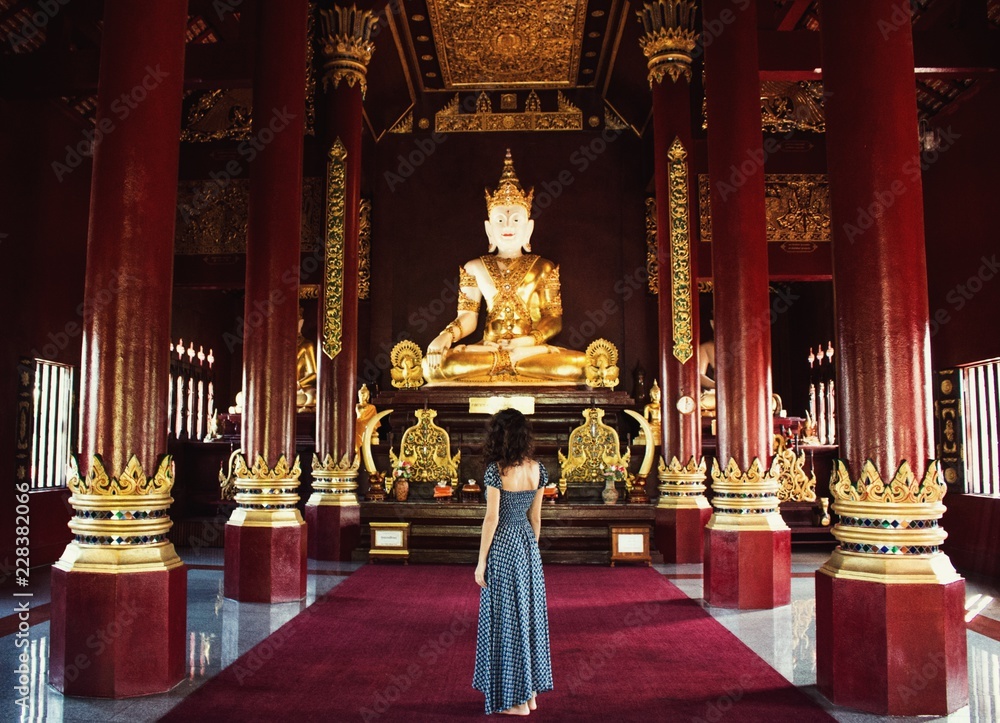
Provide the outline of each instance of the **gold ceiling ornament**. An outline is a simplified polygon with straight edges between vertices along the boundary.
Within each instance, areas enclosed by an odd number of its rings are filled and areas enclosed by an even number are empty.
[[[326,214],[321,347],[329,359],[335,358],[342,348],[343,289],[344,279],[346,173],[347,150],[338,136],[331,148],[327,166]]]
[[[660,495],[657,507],[670,509],[693,508],[706,509],[710,506],[704,494],[706,490],[706,463],[704,459],[696,460],[693,456],[684,465],[674,456],[668,466],[661,457],[658,467],[659,489]]]
[[[507,147],[502,172],[496,191],[491,193],[487,188],[485,192],[488,214],[497,206],[519,205],[530,211],[533,198],[533,189],[525,194],[514,169],[511,151]]]
[[[299,289],[299,300],[314,300],[319,299],[320,293],[320,285],[316,284],[300,284]]]
[[[445,88],[456,89],[571,87],[577,84],[587,4],[584,0],[538,0],[528,3],[517,0],[492,0],[488,2],[469,2],[465,0],[428,0],[427,6]]]
[[[237,178],[224,182],[213,180],[182,181],[178,183],[175,231],[175,254],[213,256],[246,253],[246,245],[249,195],[249,181],[245,178]],[[321,237],[323,225],[323,178],[304,178],[303,183],[302,206],[302,221],[300,225],[300,239],[302,252],[306,254],[320,249],[317,239]]]
[[[371,281],[371,242],[372,230],[371,221],[372,203],[370,199],[361,198],[359,208],[358,255],[358,287],[359,299],[370,299]]]
[[[717,460],[712,461],[713,497],[711,501],[714,511],[705,529],[737,531],[756,530],[776,531],[789,529],[779,514],[778,482],[759,458],[754,457],[745,473],[731,457],[724,469],[720,468]]]
[[[408,111],[388,129],[387,133],[398,134],[408,134],[413,133],[414,122],[412,109]]]
[[[72,454],[68,466],[68,487],[72,493],[69,502],[76,512],[69,522],[73,538],[55,565],[59,570],[110,573],[139,572],[171,569],[183,565],[167,535],[172,525],[168,510],[173,501],[170,492],[173,485],[173,460],[168,454],[162,457],[153,476],[147,478],[136,456],[132,455],[118,478],[110,475],[100,455],[93,455],[90,471],[85,480],[81,480],[77,460]]]
[[[616,346],[608,340],[601,338],[590,343],[585,352],[586,360],[585,373],[587,386],[593,388],[600,388],[604,387],[614,389],[619,383],[619,368],[617,364],[619,354]]]
[[[582,110],[569,101],[561,91],[556,92],[557,111],[541,111],[541,100],[533,89],[528,95],[524,112],[506,112],[494,113],[489,95],[484,91],[478,95],[475,112],[462,114],[459,93],[435,115],[435,131],[439,133],[454,132],[542,131],[557,131],[580,130],[584,127]]]
[[[92,459],[89,472],[84,479],[80,478],[79,468],[76,455],[70,455],[67,472],[67,486],[74,495],[169,495],[173,485],[173,461],[171,455],[164,455],[152,477],[147,478],[136,455],[131,455],[120,476],[115,477],[110,474],[100,454],[95,454]]]
[[[378,18],[369,10],[360,10],[354,5],[346,7],[336,5],[331,8],[321,8],[319,12],[320,18],[321,54],[323,58],[323,89],[329,85],[336,90],[341,80],[345,80],[350,88],[359,83],[364,97],[367,87],[366,78],[367,68],[375,47],[371,34],[378,23]]]
[[[675,83],[682,75],[690,83],[692,56],[697,38],[695,27],[696,8],[694,0],[658,0],[657,2],[647,3],[636,13],[643,26],[644,35],[639,39],[640,47],[647,58],[649,84],[661,83],[666,75]]]
[[[231,496],[237,503],[228,524],[238,526],[276,527],[302,525],[303,521],[297,506],[301,472],[299,456],[295,456],[291,463],[285,454],[280,454],[272,468],[264,456],[258,453],[251,463],[241,450],[236,450],[230,456],[228,470],[221,470],[219,474],[220,487],[224,498]]]
[[[762,126],[764,132],[779,133],[787,133],[791,131],[804,131],[822,133],[826,130],[823,104],[824,96],[823,82],[819,81],[762,81],[761,88]]]
[[[689,186],[687,162],[687,154],[679,137],[675,137],[668,153],[668,172],[669,194],[672,322],[673,356],[684,365],[693,357],[692,296],[689,214]]]
[[[567,454],[558,449],[558,458],[561,468],[561,476],[558,489],[565,495],[568,482],[595,483],[603,484],[605,480],[605,470],[610,465],[621,466],[627,468],[630,460],[630,450],[626,450],[622,456],[619,435],[614,429],[603,422],[606,410],[596,407],[590,407],[581,412],[585,422],[570,432]]]
[[[361,457],[356,453],[352,460],[350,455],[345,453],[339,461],[335,461],[331,454],[327,454],[322,461],[314,452],[312,463],[313,491],[306,505],[313,506],[358,506],[358,500],[356,495],[359,466]]]
[[[828,177],[824,174],[765,174],[765,197],[767,238],[769,242],[795,241],[800,242],[825,242],[830,240],[830,198]],[[712,241],[711,198],[708,176],[702,173],[699,177],[699,200],[701,241],[708,242]]]
[[[397,343],[392,349],[390,355],[392,366],[390,371],[393,387],[407,389],[418,388],[424,384],[422,368],[422,352],[420,347],[414,342],[410,340],[404,340]]]
[[[805,470],[805,454],[801,451],[797,456],[795,450],[788,447],[787,442],[781,435],[777,435],[780,439],[775,455],[772,460],[770,472],[771,476],[778,480],[779,488],[777,494],[779,501],[810,502],[815,502],[817,498],[816,490],[817,482],[814,474],[806,475]]]
[[[611,107],[605,102],[604,115],[604,119],[605,127],[610,130],[622,131],[627,130],[630,128],[629,124]]]
[[[918,481],[907,461],[903,460],[887,486],[871,460],[866,460],[856,483],[851,480],[849,472],[843,460],[835,460],[830,487],[838,520],[832,531],[839,544],[831,557],[819,571],[832,577],[902,584],[925,583],[945,584],[961,579],[940,547],[948,535],[939,523],[945,509],[942,501],[947,487],[940,479],[939,463],[935,460],[929,464],[922,480]]]
[[[414,413],[418,421],[403,433],[398,457],[390,448],[390,461],[393,468],[397,468],[404,462],[408,462],[411,466],[410,482],[449,482],[453,488],[458,486],[458,467],[461,457],[460,450],[452,456],[449,436],[446,430],[433,423],[438,411],[432,409],[417,409]]]

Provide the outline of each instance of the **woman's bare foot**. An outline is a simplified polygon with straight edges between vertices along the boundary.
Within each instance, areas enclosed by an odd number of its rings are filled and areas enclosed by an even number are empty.
[[[536,694],[533,693],[530,699],[528,700],[527,704],[530,711],[533,711],[537,709]]]
[[[514,706],[505,710],[501,711],[501,714],[525,716],[529,715],[530,711],[527,703],[522,703],[522,704]]]

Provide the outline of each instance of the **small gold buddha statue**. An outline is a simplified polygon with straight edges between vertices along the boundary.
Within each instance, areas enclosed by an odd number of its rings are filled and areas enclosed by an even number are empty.
[[[355,407],[356,411],[356,419],[355,450],[360,449],[363,439],[365,429],[370,419],[378,414],[375,406],[370,403],[370,392],[367,385],[363,384],[358,391],[358,402]],[[377,422],[372,433],[371,444],[377,444],[380,442],[377,430],[382,424]]]
[[[299,306],[297,351],[296,358],[296,377],[297,381],[296,402],[299,411],[311,411],[315,409],[316,397],[317,364],[315,347],[312,342],[304,337],[302,333],[303,320],[303,310]]]
[[[650,401],[643,409],[643,416],[649,423],[652,433],[652,442],[654,446],[659,446],[662,435],[662,424],[660,400],[661,400],[661,391],[655,379],[649,393]],[[637,439],[637,443],[643,444],[646,442],[644,429],[640,429]]]
[[[484,224],[489,243],[489,253],[469,261],[459,268],[458,316],[429,344],[423,363],[424,376],[428,384],[447,382],[480,383],[512,382],[517,383],[580,383],[586,381],[587,359],[585,353],[547,344],[563,328],[558,265],[531,252],[530,238],[535,223],[529,218],[534,189],[525,194],[515,173],[511,154],[508,148],[498,188],[494,193],[486,192],[488,218]],[[481,341],[471,344],[456,344],[476,330],[480,306],[485,298],[487,313],[485,331]]]

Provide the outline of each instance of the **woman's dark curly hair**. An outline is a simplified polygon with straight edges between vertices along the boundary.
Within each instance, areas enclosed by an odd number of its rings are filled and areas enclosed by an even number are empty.
[[[534,446],[531,425],[527,418],[517,409],[505,409],[497,413],[488,421],[486,429],[487,434],[484,449],[484,462],[487,466],[492,462],[496,462],[501,472],[505,471],[532,457]]]

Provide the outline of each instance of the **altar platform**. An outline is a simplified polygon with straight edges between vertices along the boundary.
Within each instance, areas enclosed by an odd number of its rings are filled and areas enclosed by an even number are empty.
[[[485,503],[440,502],[398,502],[362,502],[361,507],[361,543],[354,553],[353,560],[368,561],[371,522],[410,522],[409,561],[413,563],[475,563],[478,558],[482,520],[485,514]],[[609,526],[649,527],[652,544],[655,505],[612,505],[564,502],[542,504],[542,521],[539,545],[543,563],[584,564],[610,565],[611,551]],[[662,554],[653,549],[651,555],[653,563],[662,563]]]

